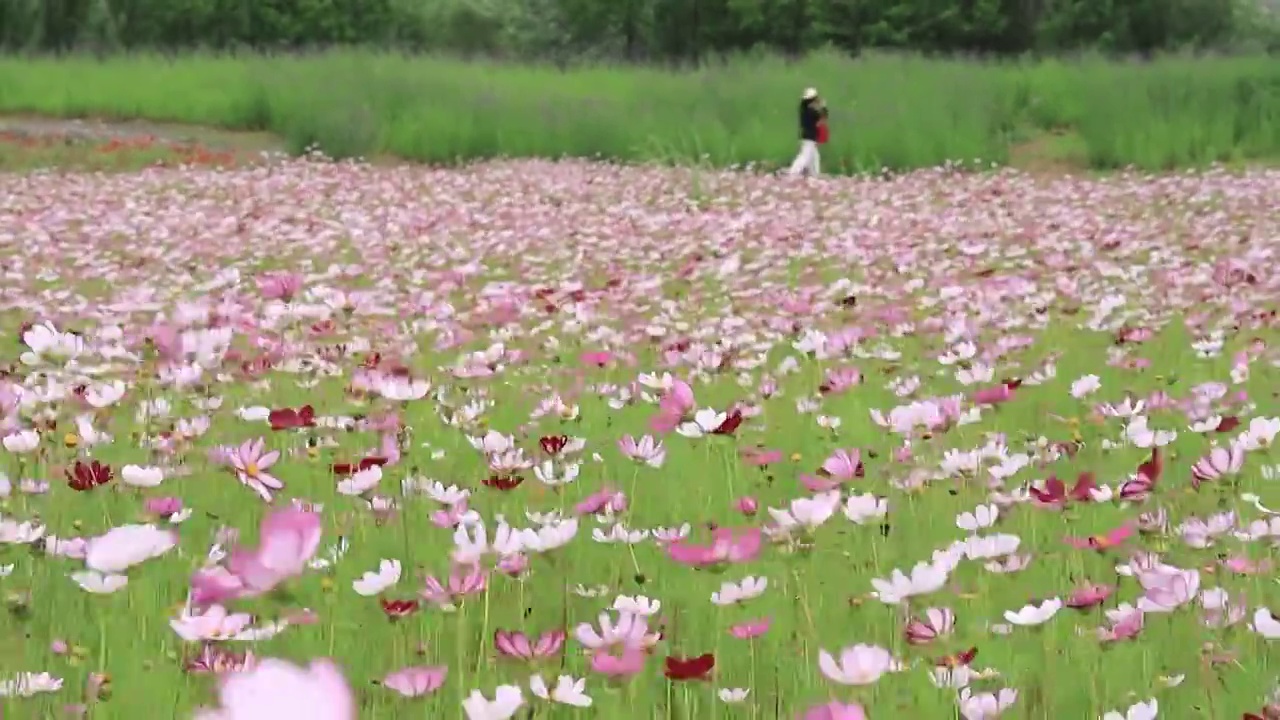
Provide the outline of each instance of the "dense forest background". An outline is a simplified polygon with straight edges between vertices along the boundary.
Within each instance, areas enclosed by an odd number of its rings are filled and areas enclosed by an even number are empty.
[[[921,53],[993,55],[1058,54],[1084,51],[1133,55],[1170,51],[1207,51],[1242,53],[1280,50],[1278,0],[0,0],[0,50],[11,53],[108,52],[127,50],[236,50],[279,51],[356,44],[425,52],[556,62],[613,61],[690,64],[741,52],[770,52],[795,55],[826,47],[854,54],[867,49],[907,49]]]

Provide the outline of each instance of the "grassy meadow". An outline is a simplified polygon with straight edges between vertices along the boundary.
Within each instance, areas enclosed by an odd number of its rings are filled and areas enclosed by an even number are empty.
[[[1280,412],[1273,253],[1280,174],[1264,170],[1088,177],[934,171],[807,182],[711,170],[504,160],[451,169],[297,160],[225,170],[194,163],[124,172],[0,172],[0,249],[9,259],[0,293],[0,640],[0,710],[9,718],[273,720],[616,718],[659,720],[935,718],[1049,720],[1217,720],[1280,710],[1272,645],[1280,636],[1280,588],[1274,578]],[[378,67],[361,97],[411,101],[386,141],[428,137],[433,122],[475,139],[412,92],[376,96],[420,62],[352,57],[284,63],[262,105],[238,105],[253,61],[141,62],[130,85],[119,65],[83,66],[76,99],[0,83],[11,108],[52,113],[103,112],[246,125],[300,121],[314,68]],[[657,87],[701,114],[738,90],[685,95],[690,79],[597,72],[568,75],[584,104]],[[1024,71],[1059,89],[1085,77],[1067,66]],[[31,76],[48,82],[71,65],[35,63]],[[456,75],[451,98],[480,97]],[[993,68],[979,86],[1019,75]],[[492,103],[535,102],[532,89]],[[376,126],[386,106],[364,107]]]
[[[191,123],[278,133],[295,152],[316,145],[336,157],[389,155],[441,164],[495,157],[570,157],[776,167],[795,154],[795,103],[802,88],[816,85],[827,97],[833,116],[833,138],[824,151],[824,170],[839,173],[936,166],[946,162],[1020,164],[1106,169],[1133,166],[1149,170],[1276,159],[1280,154],[1280,65],[1272,58],[1169,58],[1121,63],[1099,59],[1004,63],[873,55],[856,61],[824,54],[793,63],[774,58],[742,58],[683,73],[620,67],[545,68],[344,51],[300,56],[243,56],[0,58],[0,112],[63,116],[97,116]]]

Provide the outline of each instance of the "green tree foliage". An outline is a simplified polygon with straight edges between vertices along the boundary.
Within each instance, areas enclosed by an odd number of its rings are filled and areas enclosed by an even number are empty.
[[[579,60],[617,60],[679,64],[704,62],[725,54],[764,50],[793,55],[828,46],[853,54],[868,48],[902,48],[932,53],[1009,54],[1090,51],[1131,54],[1175,50],[1253,50],[1276,45],[1276,16],[1268,0],[0,0],[0,51],[27,52],[212,49],[294,50],[341,45],[364,45],[477,56],[541,59],[567,64]]]

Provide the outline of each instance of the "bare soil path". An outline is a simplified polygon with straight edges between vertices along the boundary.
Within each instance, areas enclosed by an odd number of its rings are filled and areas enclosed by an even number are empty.
[[[200,126],[139,120],[65,119],[23,115],[0,115],[0,133],[40,137],[62,137],[73,141],[136,140],[148,138],[175,144],[196,144],[216,150],[259,151],[284,151],[284,146],[281,140],[268,133],[236,132]]]

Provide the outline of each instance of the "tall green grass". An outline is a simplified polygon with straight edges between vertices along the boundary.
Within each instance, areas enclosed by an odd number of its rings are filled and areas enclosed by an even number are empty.
[[[1013,145],[1050,129],[1077,133],[1092,168],[1128,166],[1156,169],[1280,157],[1280,62],[1269,58],[1175,58],[1125,63],[1093,59],[1031,63],[987,63],[876,55],[856,61],[824,54],[793,63],[770,57],[741,58],[685,74],[638,68],[590,67],[569,70],[433,59],[355,51],[337,51],[307,56],[221,56],[0,59],[0,112],[27,112],[63,116],[89,115],[189,122],[279,133],[295,152],[315,143],[335,156],[386,154],[441,163],[499,156],[598,156],[620,160],[701,161],[720,165],[787,162],[796,149],[795,103],[804,86],[819,86],[831,106],[833,138],[824,153],[824,168],[838,172],[929,166],[948,161],[1005,162]]]

